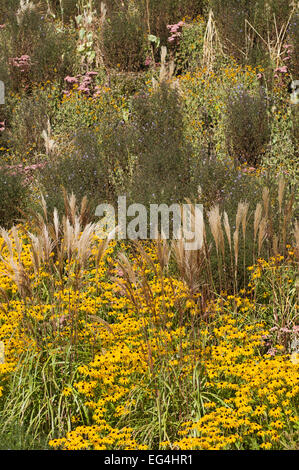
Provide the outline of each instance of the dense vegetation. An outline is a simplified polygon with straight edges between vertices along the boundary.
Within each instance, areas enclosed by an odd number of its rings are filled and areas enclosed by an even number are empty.
[[[298,449],[299,343],[299,221],[298,93],[290,94],[290,84],[298,78],[298,4],[290,0],[104,0],[2,0],[0,6],[0,79],[5,85],[5,102],[0,109],[0,449],[281,449]],[[102,202],[117,206],[118,197],[126,194],[128,203],[201,203],[204,209],[203,248],[189,252],[181,240],[117,240],[100,231],[94,208]]]

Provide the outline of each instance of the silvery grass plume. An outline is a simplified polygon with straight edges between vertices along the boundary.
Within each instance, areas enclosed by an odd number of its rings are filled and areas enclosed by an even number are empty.
[[[36,8],[34,3],[30,0],[20,0],[20,4],[18,9],[16,13],[17,22],[19,25],[21,24],[26,13],[32,11]]]
[[[278,197],[279,211],[281,214],[282,209],[283,195],[284,197],[285,184],[286,184],[284,179],[282,177],[279,179],[278,188]]]
[[[219,250],[221,250],[223,258],[224,256],[224,239],[222,227],[221,218],[219,207],[219,205],[215,205],[208,213],[208,217],[211,230],[215,243],[217,254],[219,253]]]
[[[47,124],[47,129],[42,131],[42,137],[44,141],[46,153],[47,157],[48,156],[52,153],[55,147],[55,140],[51,138],[51,133],[52,135],[51,128],[49,118]]]

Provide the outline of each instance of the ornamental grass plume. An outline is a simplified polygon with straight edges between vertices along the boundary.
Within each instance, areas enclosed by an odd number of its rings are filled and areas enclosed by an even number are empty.
[[[180,239],[178,240],[174,240],[171,247],[172,251],[177,267],[179,271],[180,277],[187,285],[192,296],[195,292],[198,292],[202,284],[202,277],[204,272],[205,272],[207,261],[205,250],[205,247],[200,250],[186,250],[184,240]]]

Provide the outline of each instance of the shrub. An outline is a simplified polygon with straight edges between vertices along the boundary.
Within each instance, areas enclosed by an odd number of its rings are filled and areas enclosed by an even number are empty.
[[[104,61],[107,66],[117,68],[126,71],[136,71],[142,68],[144,62],[147,43],[145,35],[145,27],[142,14],[135,10],[132,12],[115,12],[106,20],[103,32],[103,51]]]
[[[151,33],[160,38],[162,44],[167,44],[168,34],[167,25],[176,23],[185,17],[194,18],[199,14],[202,14],[206,2],[202,0],[165,0],[162,2],[158,0],[144,0],[144,3],[149,5],[149,18]]]
[[[261,156],[265,151],[270,137],[270,129],[268,119],[266,98],[261,88],[260,92],[250,93],[240,84],[236,88],[228,92],[226,100],[226,133],[227,145],[230,153],[241,162],[246,162],[251,165],[255,165],[259,163]]]
[[[84,196],[93,201],[93,208],[103,200],[109,199],[110,189],[109,181],[107,177],[107,166],[96,137],[91,131],[81,130],[78,133],[72,146],[65,149],[50,159],[40,173],[39,178],[42,192],[44,193],[46,202],[50,212],[56,207],[59,211],[63,211],[64,205],[64,198],[61,189],[63,186],[69,194],[74,193],[78,200],[82,200]]]
[[[178,50],[176,54],[176,62],[177,70],[181,72],[182,70],[186,69],[190,69],[192,70],[199,66],[202,58],[203,46],[203,42],[205,30],[206,25],[202,17],[197,19],[190,23],[185,24],[183,27],[181,38],[180,38]]]
[[[39,82],[65,76],[67,72],[72,70],[74,62],[75,46],[75,40],[69,30],[58,30],[54,24],[45,15],[37,6],[33,8],[26,7],[16,13],[11,10],[7,23],[4,28],[0,30],[1,39],[0,46],[0,57],[3,64],[0,71],[0,79],[10,77],[9,85],[14,90],[19,90],[23,88],[29,89],[33,82]]]
[[[8,121],[8,126],[7,133],[10,140],[10,144],[14,150],[14,154],[20,158],[32,161],[37,153],[40,160],[40,154],[45,153],[45,142],[42,133],[48,130],[48,121],[51,122],[53,117],[56,104],[58,100],[59,88],[57,85],[53,84],[48,86],[35,88],[31,94],[22,95],[16,100],[11,118]]]
[[[267,47],[263,41],[272,41],[277,39],[276,32],[280,30],[283,24],[287,22],[291,9],[289,2],[273,0],[269,1],[263,0],[212,0],[210,4],[215,16],[216,21],[222,40],[229,54],[242,61],[248,61],[253,65],[260,64],[261,58],[267,54]],[[249,25],[245,26],[245,20],[249,21],[258,33],[254,32]]]
[[[141,202],[179,202],[192,194],[191,179],[191,148],[184,138],[183,109],[178,93],[163,82],[160,88],[151,95],[142,93],[135,97],[132,103],[132,118],[135,131],[134,153],[137,157],[137,166],[132,191],[136,201]]]
[[[22,209],[24,210],[28,202],[29,194],[28,187],[24,183],[22,175],[16,169],[14,170],[7,168],[0,168],[0,226],[7,227],[13,225],[21,215],[18,209]]]

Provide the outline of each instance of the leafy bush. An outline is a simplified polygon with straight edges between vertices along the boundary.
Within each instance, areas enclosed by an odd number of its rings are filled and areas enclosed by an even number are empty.
[[[50,212],[56,207],[58,210],[63,211],[64,205],[64,198],[61,189],[63,186],[69,194],[74,193],[80,201],[85,195],[89,200],[93,201],[93,208],[103,200],[109,199],[110,189],[109,181],[107,177],[107,167],[96,136],[91,132],[86,130],[78,131],[73,145],[49,160],[40,173],[40,183]]]
[[[16,169],[0,168],[0,226],[8,227],[15,223],[21,215],[18,209],[25,209],[29,198],[29,192],[28,188],[24,183],[23,177]]]
[[[58,30],[54,24],[46,18],[44,13],[36,6],[32,8],[26,6],[16,12],[11,10],[7,23],[4,28],[0,30],[1,39],[0,44],[0,54],[2,65],[0,72],[0,78],[4,77],[4,80],[10,76],[9,87],[14,90],[27,89],[31,86],[33,82],[39,82],[53,79],[59,77],[63,78],[74,66],[75,42],[73,35],[67,30]]]
[[[45,154],[45,141],[42,135],[43,131],[48,131],[48,122],[51,122],[56,110],[56,105],[58,100],[59,90],[58,85],[53,84],[43,87],[43,86],[33,89],[31,94],[23,95],[16,99],[12,115],[8,125],[7,133],[10,140],[10,145],[14,148],[15,156],[24,159],[32,161],[37,154],[40,161],[40,154]]]
[[[261,89],[259,93],[256,92],[251,94],[240,84],[236,88],[228,92],[226,102],[226,136],[228,148],[230,153],[241,162],[246,162],[251,165],[255,165],[260,162],[261,156],[265,152],[270,136],[270,128],[268,120],[266,97]]]
[[[232,55],[239,60],[244,61],[244,59],[253,65],[260,64],[267,54],[267,47],[264,41],[272,41],[277,39],[276,33],[287,21],[291,10],[290,3],[283,0],[273,0],[269,1],[263,0],[212,0],[210,4],[215,16],[216,22],[223,42],[228,53]],[[252,25],[256,32],[247,24],[245,24],[245,19]]]
[[[132,124],[135,129],[134,153],[137,157],[137,165],[135,177],[133,183],[132,194],[137,202],[180,202],[193,193],[191,185],[191,148],[184,138],[183,109],[178,93],[166,84],[162,84],[160,88],[151,95],[144,93],[137,95],[132,103]]]
[[[202,0],[165,0],[162,2],[158,0],[144,0],[144,3],[148,3],[149,9],[149,20],[151,32],[153,34],[160,38],[162,44],[167,44],[168,34],[167,25],[176,23],[185,17],[194,18],[198,15],[203,13],[206,1]]]
[[[206,25],[203,19],[201,17],[190,23],[186,23],[183,27],[182,34],[180,38],[179,45],[178,49],[176,53],[176,59],[177,69],[181,74],[184,69],[192,70],[199,66],[201,62],[202,57],[204,37]]]
[[[145,27],[142,14],[135,10],[132,12],[115,12],[106,20],[103,32],[103,51],[104,61],[107,66],[117,68],[126,71],[135,71],[141,69],[144,62],[147,43],[145,35]]]

